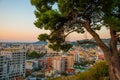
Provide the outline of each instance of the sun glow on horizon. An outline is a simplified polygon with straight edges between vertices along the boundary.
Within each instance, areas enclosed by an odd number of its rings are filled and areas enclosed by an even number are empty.
[[[0,3],[0,43],[1,41],[4,42],[31,42],[38,41],[37,36],[38,38],[38,35],[42,33],[47,33],[45,32],[49,33],[49,31],[47,31],[39,29],[33,24],[36,19],[35,18],[34,12],[35,8],[31,5],[29,0],[1,0]],[[80,34],[75,33],[71,34],[66,38],[66,40],[73,41],[83,39],[85,39],[85,35],[84,34]],[[109,38],[109,31],[103,28],[104,29],[97,33],[101,34],[102,38]],[[87,38],[92,38],[89,34],[88,32],[87,34]]]

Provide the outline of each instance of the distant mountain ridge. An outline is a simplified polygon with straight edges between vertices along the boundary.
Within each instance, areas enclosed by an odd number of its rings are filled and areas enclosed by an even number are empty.
[[[42,41],[38,41],[33,43],[34,44],[46,45],[48,44],[48,42]]]
[[[46,45],[48,44],[48,42],[42,41],[39,41],[35,42],[0,42],[1,45],[1,43],[14,44],[33,44]],[[70,43],[75,46],[79,46],[78,45],[77,41],[67,41]],[[107,39],[102,39],[103,42],[107,44],[109,43],[110,39],[109,38]],[[94,39],[90,41],[96,41]],[[85,40],[80,40],[81,42]]]
[[[47,45],[48,43],[49,42],[42,41],[38,41],[36,42],[0,42],[0,44],[4,43],[9,44],[36,44],[43,45]]]

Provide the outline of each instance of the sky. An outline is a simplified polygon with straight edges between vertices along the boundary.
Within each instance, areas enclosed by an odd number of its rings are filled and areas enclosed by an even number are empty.
[[[39,34],[47,32],[47,33],[50,31],[41,30],[34,26],[36,25],[33,24],[36,19],[34,14],[35,8],[35,7],[31,5],[30,0],[0,0],[0,42],[34,42],[39,40],[37,38]],[[67,37],[67,41],[68,40],[72,41],[86,38],[86,34],[87,36],[87,38],[91,38],[89,34],[88,33],[81,35],[82,34],[72,33],[74,34],[69,34],[71,35]],[[105,28],[102,28],[104,29],[99,32],[100,33],[102,38],[106,38],[109,37],[108,32]]]

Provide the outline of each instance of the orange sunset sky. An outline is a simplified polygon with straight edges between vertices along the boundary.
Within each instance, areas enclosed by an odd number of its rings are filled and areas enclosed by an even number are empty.
[[[0,0],[0,42],[33,42],[38,41],[37,38],[40,33],[43,33],[48,32],[50,31],[41,30],[34,26],[33,22],[35,21],[34,10],[36,9],[30,4],[30,0]],[[72,41],[86,38],[86,34],[87,36],[87,38],[91,38],[89,34],[88,33],[84,34],[80,35],[82,34],[72,33],[74,34],[69,34],[71,35],[67,37],[67,41],[68,40]],[[99,33],[100,34],[102,38],[108,38],[109,36],[109,31],[107,29],[103,28]]]

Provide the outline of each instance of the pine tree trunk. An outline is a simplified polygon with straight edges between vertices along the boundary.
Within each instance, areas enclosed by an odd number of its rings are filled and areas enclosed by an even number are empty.
[[[120,80],[120,66],[119,57],[112,56],[111,60],[107,61],[109,64],[109,74],[110,80]],[[113,58],[113,59],[112,60],[112,58]]]
[[[118,71],[116,71],[116,68],[111,65],[109,65],[109,70],[110,80],[120,80],[120,75]]]
[[[91,29],[89,21],[87,21],[87,22],[83,24],[84,28],[92,35],[96,42],[99,47],[103,50],[105,58],[108,63],[109,67],[109,72],[110,80],[120,80],[120,53],[117,49],[116,38],[115,39],[116,32],[111,29],[110,28],[111,39],[109,47],[106,45],[105,44],[100,38],[98,34],[93,30]]]
[[[115,31],[110,28],[110,33],[111,37],[110,44],[110,48],[111,56],[109,56],[110,58],[110,60],[109,60],[111,64],[109,65],[109,69],[110,79],[113,80],[120,80],[120,56],[119,58],[120,54],[117,48],[117,42],[116,31]],[[107,57],[107,56],[106,55],[106,57]]]

